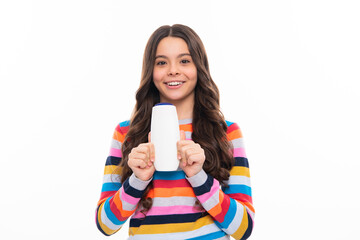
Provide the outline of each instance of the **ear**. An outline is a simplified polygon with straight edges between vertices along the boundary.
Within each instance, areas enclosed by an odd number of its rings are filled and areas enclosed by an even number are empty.
[[[148,137],[148,142],[151,142],[151,132],[149,132]]]

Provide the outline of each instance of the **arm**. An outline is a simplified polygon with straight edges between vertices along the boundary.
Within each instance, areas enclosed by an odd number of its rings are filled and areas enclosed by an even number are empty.
[[[189,178],[188,179],[194,190],[195,194],[206,211],[212,216],[216,223],[222,230],[236,239],[247,239],[251,234],[253,226],[254,210],[252,203],[249,169],[248,161],[245,155],[241,131],[236,123],[229,123],[227,134],[228,138],[233,143],[233,155],[235,159],[235,164],[230,173],[230,177],[228,181],[229,188],[221,189],[218,181],[204,171],[202,170],[197,174]]]
[[[111,235],[118,231],[129,217],[133,214],[137,207],[137,205],[145,189],[150,181],[142,181],[136,178],[134,174],[130,176],[124,183],[120,182],[122,169],[118,166],[122,159],[121,147],[126,134],[124,130],[128,129],[128,122],[123,122],[118,125],[114,132],[109,155],[106,161],[103,182],[100,199],[96,211],[96,223],[99,230],[105,235]]]

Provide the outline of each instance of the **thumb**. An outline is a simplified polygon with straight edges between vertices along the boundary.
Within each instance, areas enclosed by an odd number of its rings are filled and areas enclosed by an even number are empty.
[[[153,143],[151,143],[151,132],[149,132],[148,137],[148,141],[150,144],[150,161],[153,162],[154,162],[155,158],[155,148]]]
[[[186,137],[185,132],[186,131],[182,130],[180,132],[180,140],[186,140]]]

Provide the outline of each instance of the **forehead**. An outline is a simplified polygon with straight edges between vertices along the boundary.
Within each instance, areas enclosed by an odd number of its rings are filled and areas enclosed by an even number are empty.
[[[175,56],[184,53],[190,53],[186,42],[181,38],[175,37],[164,37],[159,43],[157,47],[156,55]]]

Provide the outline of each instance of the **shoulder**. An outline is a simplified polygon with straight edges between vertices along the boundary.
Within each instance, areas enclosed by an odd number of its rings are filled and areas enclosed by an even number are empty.
[[[123,121],[118,124],[117,125],[115,131],[123,135],[124,135],[128,132],[130,124],[130,120],[125,120],[127,121]]]
[[[237,123],[229,121],[226,120],[227,127],[227,131],[226,133],[228,137],[229,140],[233,140],[244,137],[243,136],[241,130]]]
[[[240,131],[240,128],[236,122],[227,121],[226,119],[227,129],[227,134],[231,133],[232,132],[237,130]]]

